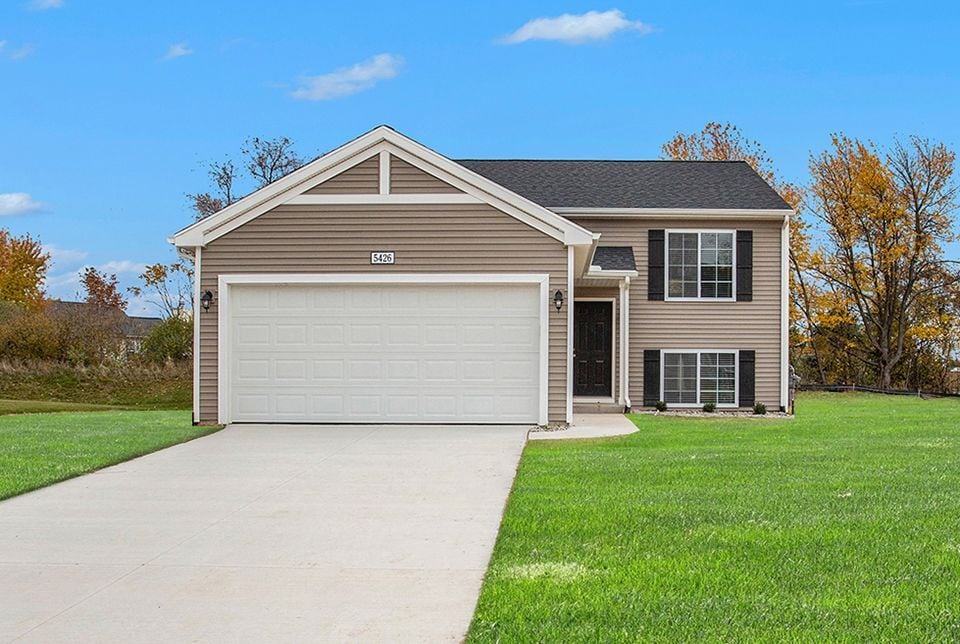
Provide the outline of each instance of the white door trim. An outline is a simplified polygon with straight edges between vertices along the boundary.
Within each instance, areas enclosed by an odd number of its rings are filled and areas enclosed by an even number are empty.
[[[353,273],[335,274],[331,273],[315,274],[220,274],[218,280],[218,348],[218,424],[232,423],[232,411],[229,407],[229,362],[226,358],[229,339],[230,286],[249,284],[269,285],[298,284],[533,284],[539,285],[540,304],[539,309],[540,322],[539,411],[538,423],[545,426],[548,422],[549,362],[549,274],[446,273],[415,273],[401,274]]]
[[[610,359],[611,365],[611,393],[609,397],[603,397],[599,398],[574,396],[574,401],[579,402],[614,402],[619,399],[614,395],[615,391],[618,387],[616,377],[616,348],[618,339],[617,336],[617,298],[613,297],[576,297],[575,302],[579,301],[588,302],[592,301],[599,302],[611,302],[611,355]],[[571,328],[571,337],[574,331]],[[574,315],[574,325],[575,323],[575,313]],[[571,382],[573,376],[571,373]]]

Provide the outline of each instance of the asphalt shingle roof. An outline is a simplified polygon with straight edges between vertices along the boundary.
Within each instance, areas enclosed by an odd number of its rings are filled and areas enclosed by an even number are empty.
[[[465,167],[542,206],[550,208],[704,208],[729,209],[789,209],[788,205],[749,165],[741,161],[615,161],[593,160],[485,160],[469,159],[456,161]]]
[[[604,270],[612,270],[623,271],[636,270],[635,255],[632,247],[623,247],[599,246],[595,249],[595,253],[591,265],[599,266]]]

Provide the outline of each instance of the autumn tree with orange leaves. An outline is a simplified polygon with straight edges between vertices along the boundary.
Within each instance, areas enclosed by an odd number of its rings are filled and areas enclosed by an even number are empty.
[[[27,235],[20,237],[14,236],[6,229],[0,228],[0,300],[12,303],[31,310],[38,310],[42,307],[45,295],[43,283],[49,267],[50,255],[44,251],[41,243]]]
[[[85,302],[94,306],[121,311],[125,311],[127,307],[127,302],[119,291],[117,275],[102,273],[93,267],[87,267],[80,278],[85,291]]]
[[[814,328],[872,371],[879,386],[886,388],[910,380],[902,373],[895,377],[904,358],[921,342],[945,342],[956,336],[956,287],[960,279],[956,262],[945,257],[944,245],[957,239],[954,219],[958,190],[954,178],[955,153],[942,144],[917,137],[897,141],[886,151],[869,143],[835,134],[830,149],[810,159],[810,205],[823,239],[814,251],[808,272],[823,286],[823,300],[813,316]],[[849,332],[837,335],[836,328],[849,329],[852,324],[858,331],[852,343]],[[940,357],[949,363],[950,354]]]

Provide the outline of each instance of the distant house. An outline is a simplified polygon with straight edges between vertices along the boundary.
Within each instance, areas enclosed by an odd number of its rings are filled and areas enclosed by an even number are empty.
[[[47,312],[52,318],[65,317],[99,315],[115,316],[118,330],[124,340],[124,351],[127,355],[138,353],[141,349],[144,338],[163,320],[159,317],[131,316],[122,311],[116,310],[100,311],[96,306],[83,302],[52,300],[47,303]]]

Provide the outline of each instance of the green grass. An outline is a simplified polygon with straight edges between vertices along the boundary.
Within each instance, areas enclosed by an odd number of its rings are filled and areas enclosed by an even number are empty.
[[[800,396],[796,419],[692,419],[636,415],[637,433],[623,438],[585,441],[533,441],[525,451],[469,634],[471,641],[897,641],[960,641],[960,401],[847,394],[816,394]]]
[[[0,499],[12,496],[120,462],[216,431],[216,427],[191,427],[190,412],[174,411],[109,411],[10,415],[0,417]]]
[[[115,409],[114,407],[103,405],[52,401],[18,400],[10,400],[0,399],[0,415],[34,413],[44,413],[78,411],[103,411]]]

